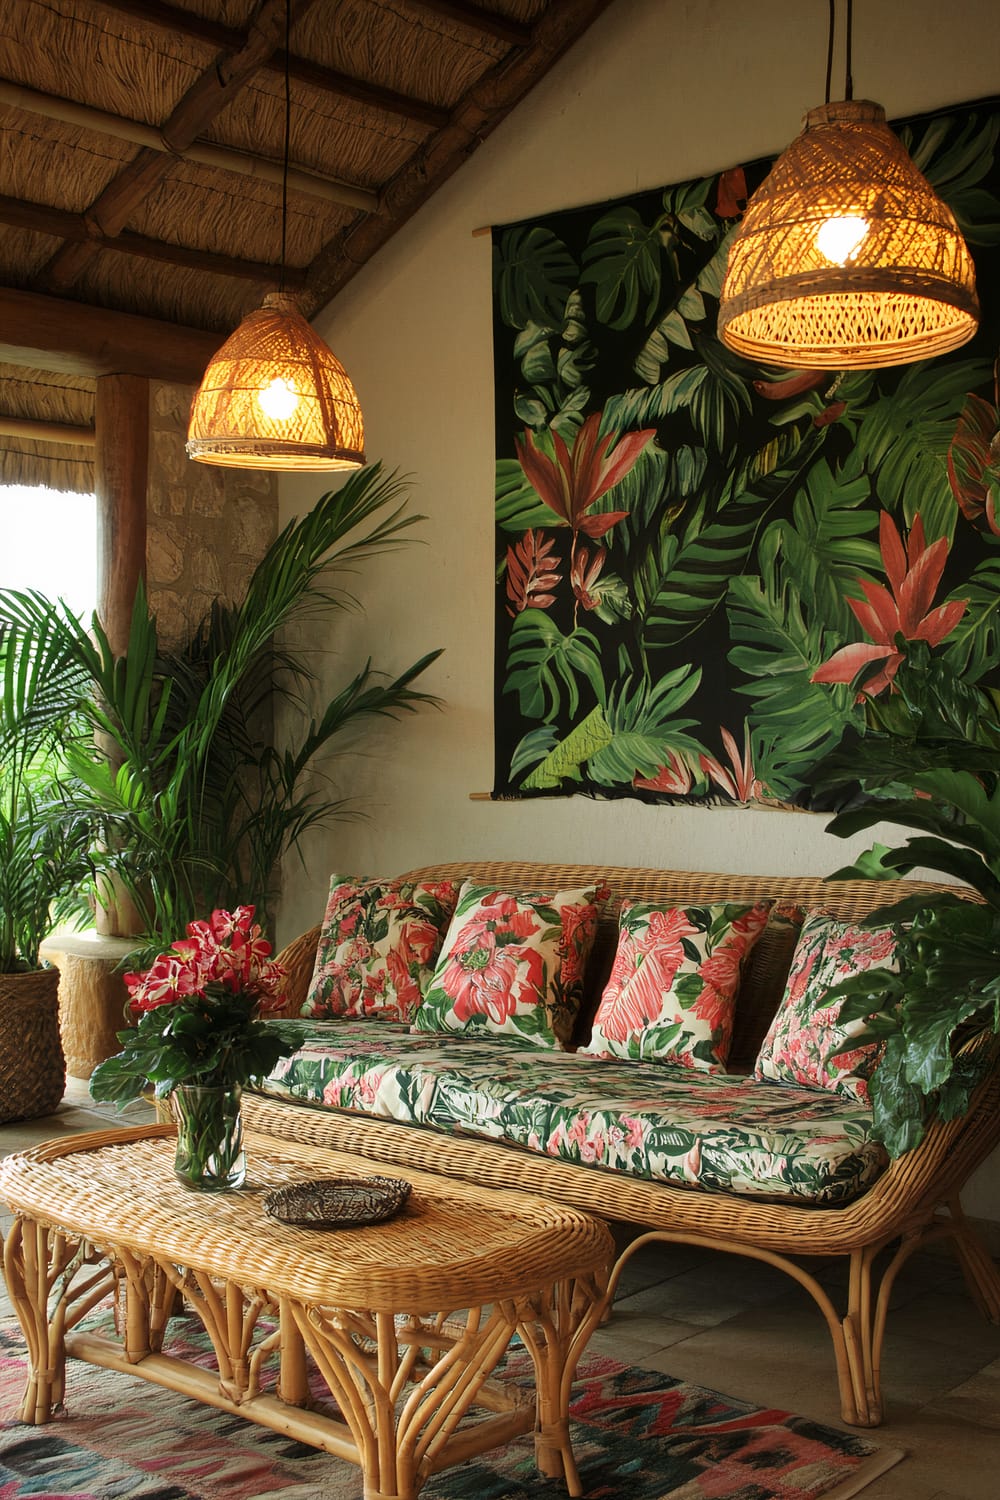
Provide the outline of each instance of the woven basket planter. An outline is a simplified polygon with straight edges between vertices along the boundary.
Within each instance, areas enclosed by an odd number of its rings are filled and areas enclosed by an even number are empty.
[[[19,974],[0,974],[0,1124],[47,1115],[55,1111],[62,1099],[65,1088],[65,1062],[60,1038],[58,1000],[59,970],[50,968]]]

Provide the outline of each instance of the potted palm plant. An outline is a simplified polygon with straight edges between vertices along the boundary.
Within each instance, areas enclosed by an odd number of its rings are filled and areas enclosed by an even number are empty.
[[[182,651],[164,652],[142,588],[137,591],[126,656],[117,658],[97,620],[87,630],[66,606],[36,595],[0,590],[0,622],[17,649],[30,652],[41,639],[59,642],[64,688],[73,692],[88,733],[66,745],[63,784],[78,814],[87,822],[99,891],[112,876],[142,916],[138,956],[156,954],[205,911],[251,905],[266,919],[281,858],[310,828],[338,815],[343,803],[331,794],[322,766],[334,740],[348,725],[372,716],[396,716],[435,699],[411,685],[440,653],[430,652],[389,680],[365,663],[318,714],[305,704],[310,675],[306,659],[280,642],[301,619],[350,608],[353,598],[337,581],[370,557],[404,543],[408,529],[423,517],[405,513],[404,482],[373,464],[321,499],[307,515],[286,525],[256,569],[241,600],[231,605],[218,601]],[[275,744],[275,711],[280,715],[281,748]]]
[[[58,1023],[58,970],[40,964],[39,947],[55,920],[78,904],[80,889],[91,880],[88,827],[67,802],[57,775],[57,746],[81,731],[73,709],[74,672],[67,672],[62,650],[49,633],[38,636],[31,651],[15,651],[12,636],[0,626],[0,1123],[50,1114],[60,1102],[65,1088],[65,1069]]]

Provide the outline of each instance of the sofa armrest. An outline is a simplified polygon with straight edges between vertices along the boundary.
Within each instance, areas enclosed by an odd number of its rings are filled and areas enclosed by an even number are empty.
[[[321,928],[318,924],[284,947],[275,957],[275,961],[287,970],[283,988],[284,1002],[280,1015],[287,1017],[298,1017],[306,999],[313,972]]]

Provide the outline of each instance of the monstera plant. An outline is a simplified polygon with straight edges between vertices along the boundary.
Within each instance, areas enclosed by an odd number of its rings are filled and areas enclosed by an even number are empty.
[[[965,887],[893,901],[887,887],[887,902],[866,919],[866,925],[898,925],[897,970],[877,969],[844,981],[833,993],[842,996],[841,1020],[866,1020],[869,1034],[884,1040],[884,1054],[870,1084],[876,1131],[894,1157],[917,1145],[932,1114],[951,1119],[963,1113],[986,1067],[996,1066],[997,1043],[962,1046],[978,1033],[1000,1037],[1000,716],[994,694],[966,683],[948,671],[923,642],[908,643],[906,669],[898,674],[895,693],[872,713],[868,731],[826,763],[820,779],[847,803],[827,827],[835,836],[848,837],[887,822],[909,831],[897,848],[877,845],[831,878],[897,878],[914,871],[928,872]]]

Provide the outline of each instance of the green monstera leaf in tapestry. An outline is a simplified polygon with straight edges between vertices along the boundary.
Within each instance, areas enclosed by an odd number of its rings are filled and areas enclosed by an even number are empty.
[[[987,102],[902,122],[896,127],[915,160],[954,211],[973,253],[983,314],[976,338],[951,355],[898,368],[855,371],[784,370],[756,365],[728,351],[715,332],[726,259],[746,199],[770,169],[766,161],[493,231],[496,423],[495,798],[584,794],[647,800],[822,807],[813,768],[870,728],[902,723],[918,672],[953,682],[973,738],[978,708],[1000,696],[1000,417],[996,370],[1000,343],[1000,108]]]

